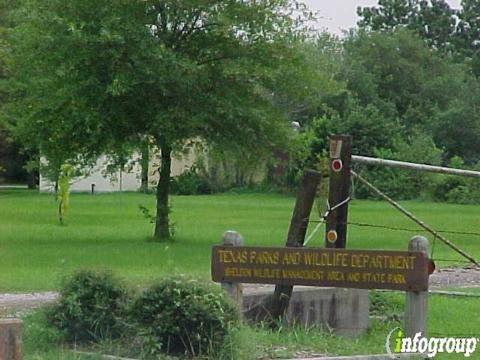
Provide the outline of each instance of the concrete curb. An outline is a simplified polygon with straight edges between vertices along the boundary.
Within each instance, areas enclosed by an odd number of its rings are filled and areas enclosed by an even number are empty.
[[[387,354],[380,354],[378,355],[366,355],[344,356],[333,356],[309,358],[298,359],[288,359],[291,360],[389,360],[393,359]],[[422,359],[421,355],[417,354],[395,354],[395,359]]]

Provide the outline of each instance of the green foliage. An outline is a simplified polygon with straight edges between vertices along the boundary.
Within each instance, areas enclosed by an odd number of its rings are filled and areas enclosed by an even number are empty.
[[[208,194],[212,192],[210,188],[209,184],[205,177],[200,175],[194,167],[175,177],[171,178],[171,193],[179,195],[187,195]]]
[[[136,298],[131,297],[125,287],[108,271],[99,272],[80,270],[66,280],[60,291],[59,302],[46,309],[31,315],[26,322],[26,332],[30,338],[26,346],[30,352],[45,352],[55,345],[67,341],[108,349],[116,348],[121,353],[138,355],[142,352],[143,358],[157,358],[168,354],[204,356],[229,359],[237,353],[239,321],[238,309],[220,288],[207,283],[179,278],[162,280],[149,288]]]
[[[14,141],[8,131],[2,130],[0,125],[0,182],[13,183],[20,183],[26,180],[27,176],[27,172],[25,170],[24,165],[28,158],[23,154],[19,143]]]
[[[327,127],[327,133],[334,134],[348,134],[353,137],[352,152],[355,154],[361,154],[367,156],[373,156],[376,150],[393,148],[395,141],[398,137],[401,128],[392,119],[385,116],[375,105],[369,104],[362,106],[354,99],[350,98],[345,105],[345,110],[341,113],[334,113],[328,118]],[[325,139],[327,134],[318,134]]]
[[[155,221],[155,216],[151,214],[151,213],[150,209],[143,205],[139,204],[138,206],[139,210],[142,214],[145,219],[149,220],[149,222],[153,224]]]
[[[373,104],[386,118],[392,121],[397,121],[408,130],[426,124],[434,109],[438,108],[442,109],[446,108],[451,100],[451,96],[461,90],[463,82],[467,75],[447,58],[442,57],[437,53],[433,52],[413,33],[404,29],[400,29],[390,33],[377,32],[367,33],[363,32],[350,36],[345,43],[346,67],[341,76],[347,80],[349,90],[358,98],[361,105]]]
[[[473,72],[477,77],[480,76],[480,58],[478,50],[479,50],[478,35],[480,28],[480,22],[478,16],[480,12],[480,5],[478,1],[474,0],[462,0],[461,4],[462,6],[458,14],[459,22],[458,20],[455,39],[455,47],[458,53],[458,57],[459,61],[466,61],[471,67]]]
[[[446,200],[451,203],[468,204],[480,204],[480,188],[477,183],[470,182],[468,183],[459,185],[455,187],[448,191],[445,195]]]
[[[456,156],[461,157],[467,165],[472,165],[480,160],[480,144],[478,140],[480,133],[480,116],[477,109],[480,105],[480,83],[472,81],[468,81],[465,87],[461,92],[459,96],[452,101],[450,106],[446,109],[436,111],[432,117],[431,124],[432,133],[437,144],[445,150],[446,159]]]
[[[451,59],[429,49],[418,36],[404,29],[400,29],[389,32],[360,32],[349,37],[345,44],[345,71],[340,75],[348,81],[348,88],[355,100],[344,100],[334,108],[340,115],[339,127],[342,131],[343,122],[349,124],[349,113],[353,114],[354,123],[350,131],[373,128],[370,132],[363,130],[367,135],[367,144],[361,131],[358,137],[363,150],[371,150],[379,144],[384,148],[395,151],[395,141],[408,142],[410,137],[420,132],[433,135],[436,146],[446,150],[446,157],[456,155],[471,158],[474,153],[478,156],[477,145],[471,140],[480,135],[479,128],[480,121],[474,112],[477,95],[470,96],[466,94],[477,94],[475,81],[469,80],[469,76],[464,66],[453,63]],[[365,119],[357,120],[362,114]],[[372,122],[376,123],[377,127],[372,127]]]
[[[69,208],[70,198],[70,183],[74,170],[72,165],[68,164],[63,164],[60,168],[60,173],[58,179],[58,203],[59,201],[58,210],[58,217],[60,224],[64,224],[64,220]]]
[[[392,31],[401,27],[407,28],[420,36],[431,49],[438,50],[453,57],[458,62],[464,62],[470,66],[474,74],[480,75],[480,64],[478,36],[480,25],[478,18],[480,6],[477,0],[462,0],[460,9],[452,9],[446,0],[425,1],[421,0],[379,0],[378,6],[358,8],[357,12],[361,19],[357,24],[364,29],[378,31]]]
[[[322,153],[328,148],[328,138],[330,134],[341,133],[353,135],[353,154],[364,155],[439,165],[444,165],[451,156],[460,156],[468,166],[480,160],[479,154],[480,118],[477,111],[480,94],[478,81],[470,77],[466,66],[453,63],[451,58],[431,49],[415,34],[407,29],[393,28],[388,31],[360,31],[349,35],[344,43],[343,61],[336,77],[347,85],[345,90],[323,97],[324,103],[317,115],[302,132],[309,155],[296,163],[296,167],[300,170],[306,166],[316,166]],[[390,195],[398,199],[405,199],[432,196],[436,182],[432,176],[400,170],[369,167],[364,175],[378,185]],[[469,190],[465,187],[456,190],[449,198],[458,200],[467,194]],[[356,194],[362,197],[371,196],[360,186]],[[395,2],[399,6],[403,2]]]
[[[296,66],[286,63],[276,74],[274,100],[288,115],[289,121],[297,121],[303,126],[311,123],[313,118],[323,106],[327,97],[334,97],[345,90],[346,84],[335,76],[342,71],[343,61],[343,46],[341,41],[327,32],[323,32],[313,39],[294,43],[297,53],[304,58],[304,63]]]
[[[181,355],[210,356],[220,353],[232,327],[236,326],[239,320],[239,314],[235,305],[225,297],[220,288],[209,286],[199,281],[182,278],[172,278],[161,281],[145,290],[132,304],[130,312],[131,320],[135,325],[136,331],[142,340],[145,356],[152,356],[164,353]]]
[[[397,200],[411,199],[418,198],[432,191],[434,175],[416,171],[410,171],[402,169],[396,169],[385,167],[368,166],[362,176],[363,176],[388,195]],[[375,155],[381,158],[411,162],[423,163],[433,165],[440,165],[442,157],[442,151],[436,147],[431,137],[422,133],[416,133],[407,141],[399,141],[395,146],[395,151],[388,149],[378,150]],[[376,198],[368,188],[361,185],[356,188],[355,194],[361,198]]]
[[[75,271],[72,276],[66,279],[60,290],[60,297],[57,303],[48,310],[48,320],[55,328],[63,332],[67,341],[80,343],[103,340],[120,336],[125,329],[122,319],[124,318],[126,303],[128,299],[126,288],[110,273],[105,271],[97,272],[86,270]]]
[[[450,176],[442,175],[444,176],[439,176],[434,179],[433,192],[433,199],[437,201],[442,201],[454,203],[469,204],[476,204],[480,203],[480,184],[476,178],[467,178],[454,176]],[[480,169],[480,162],[473,166],[467,166],[461,158],[457,157],[453,157],[449,163],[449,167],[463,169],[467,169],[479,171]]]
[[[14,25],[12,22],[11,11],[18,5],[14,2],[7,0],[0,0],[0,130],[3,130],[8,124],[2,113],[2,107],[4,102],[8,100],[8,88],[7,81],[10,76],[12,63],[11,50],[11,46],[9,40],[9,34]]]
[[[456,31],[456,22],[457,11],[451,8],[447,2],[443,0],[426,1],[420,0],[379,0],[378,6],[370,7],[358,8],[357,12],[360,17],[359,26],[365,28],[373,30],[391,30],[403,26],[417,33],[432,47],[448,50],[452,50]]]

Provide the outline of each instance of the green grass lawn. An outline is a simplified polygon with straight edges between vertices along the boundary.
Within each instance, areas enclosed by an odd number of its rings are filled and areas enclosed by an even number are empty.
[[[72,194],[70,211],[65,226],[57,225],[56,206],[53,196],[24,190],[0,190],[0,291],[18,291],[49,290],[57,288],[60,277],[78,267],[105,267],[110,268],[133,283],[141,284],[160,276],[174,272],[188,273],[208,279],[210,268],[210,246],[220,242],[222,233],[227,229],[238,230],[244,237],[247,245],[284,245],[295,197],[272,194],[225,194],[206,196],[172,196],[172,218],[175,225],[175,243],[160,243],[150,241],[154,226],[139,212],[138,205],[142,205],[154,210],[155,196],[135,193],[91,195],[85,194]],[[440,229],[480,232],[480,206],[414,202],[403,203],[408,208],[430,224]],[[425,234],[420,230],[415,232],[397,231],[354,226],[349,226],[347,247],[371,249],[406,249],[409,238],[416,233]],[[350,220],[356,222],[380,224],[396,227],[418,228],[418,227],[384,202],[354,200],[350,205]],[[451,240],[468,252],[480,258],[480,237],[461,235],[450,235]],[[462,259],[437,240],[434,251],[434,258],[458,260]],[[310,242],[309,246],[322,246],[322,231]],[[319,220],[316,210],[311,218]],[[450,265],[450,262],[439,262],[440,266]]]

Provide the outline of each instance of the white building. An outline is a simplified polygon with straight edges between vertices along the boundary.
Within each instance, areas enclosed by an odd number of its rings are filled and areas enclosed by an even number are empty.
[[[78,177],[73,179],[71,185],[71,191],[76,192],[93,192],[134,191],[140,190],[141,184],[141,176],[140,155],[137,153],[132,156],[132,165],[122,171],[118,171],[112,175],[107,172],[107,167],[109,163],[107,157],[103,156],[98,159],[96,165],[90,170],[86,176]],[[171,176],[178,176],[193,166],[195,157],[192,149],[185,155],[178,155],[173,157],[172,161]],[[155,153],[151,153],[150,158],[148,176],[149,187],[155,187],[159,179],[158,168],[160,163],[159,156]],[[39,184],[39,188],[40,192],[54,192],[54,183],[44,176],[40,175]]]

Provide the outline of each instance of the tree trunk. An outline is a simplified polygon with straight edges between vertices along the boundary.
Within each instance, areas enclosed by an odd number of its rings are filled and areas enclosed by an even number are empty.
[[[148,192],[148,181],[149,159],[149,149],[148,142],[146,139],[144,143],[141,147],[141,192],[146,193]]]
[[[27,182],[28,189],[36,189],[38,186],[38,178],[37,171],[33,170],[28,173]]]
[[[58,192],[59,188],[58,181],[58,175],[56,179],[55,178],[54,187],[54,197],[55,201],[58,201]]]
[[[161,159],[160,174],[159,182],[158,182],[156,195],[157,201],[157,206],[155,230],[154,235],[156,239],[163,241],[170,239],[169,214],[169,192],[170,182],[171,160],[171,147],[164,141],[160,141]]]

